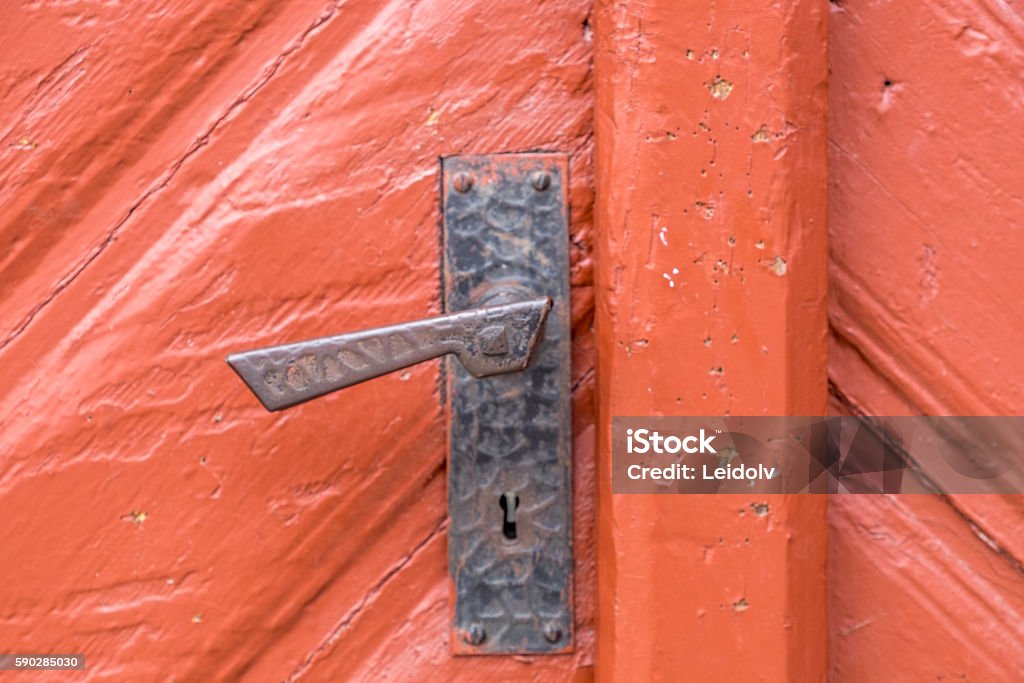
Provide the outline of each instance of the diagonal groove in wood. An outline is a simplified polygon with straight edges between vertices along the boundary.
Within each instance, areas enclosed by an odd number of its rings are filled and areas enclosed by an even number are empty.
[[[416,556],[440,534],[444,532],[447,526],[448,517],[444,516],[438,522],[433,529],[393,566],[368,590],[360,601],[345,615],[341,619],[313,651],[309,653],[294,671],[285,679],[286,683],[298,680],[309,672],[317,658],[323,653],[331,648],[341,637],[345,631],[377,597],[394,577],[413,561]]]
[[[982,544],[988,550],[1005,562],[1018,573],[1024,575],[1024,562],[996,540],[994,534],[978,519],[973,516],[959,505],[953,496],[947,495],[942,495],[943,500],[962,521],[966,524],[973,534]]]
[[[982,521],[973,516],[956,502],[955,497],[948,494],[936,494],[946,503],[957,516],[961,520],[965,523],[972,533],[985,547],[989,551],[993,553],[1018,573],[1024,574],[1024,561],[995,540],[995,536]],[[855,400],[848,396],[834,383],[829,381],[829,391],[832,398],[845,407],[849,414],[861,417],[868,415]],[[937,491],[937,485],[931,480],[920,474],[927,484]]]
[[[117,238],[123,227],[140,208],[152,197],[167,187],[188,160],[208,143],[211,137],[236,110],[249,101],[266,86],[288,58],[302,47],[307,38],[333,18],[341,7],[342,2],[332,2],[263,70],[262,74],[228,105],[224,111],[191,143],[182,156],[172,163],[161,179],[148,189],[134,202],[123,216],[107,233],[97,246],[83,260],[61,279],[51,293],[30,311],[0,343],[0,350],[4,349],[26,330],[38,315],[78,278]]]

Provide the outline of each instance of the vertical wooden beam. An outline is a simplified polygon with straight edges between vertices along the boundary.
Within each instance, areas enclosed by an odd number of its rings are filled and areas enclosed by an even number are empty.
[[[825,564],[826,548],[825,499],[811,496],[612,496],[610,434],[613,415],[824,414],[826,403],[826,164],[827,4],[816,0],[748,1],[598,0],[595,20],[596,66],[599,449],[599,629],[597,675],[601,681],[822,681],[826,670]]]

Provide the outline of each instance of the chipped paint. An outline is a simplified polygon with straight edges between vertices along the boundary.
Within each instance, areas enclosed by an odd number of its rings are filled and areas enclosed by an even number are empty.
[[[821,681],[825,676],[825,505],[810,496],[769,499],[771,514],[760,517],[748,505],[767,501],[695,496],[609,496],[608,433],[612,415],[691,414],[817,414],[826,408],[825,88],[827,76],[825,26],[828,4],[802,0],[788,3],[707,5],[666,0],[599,1],[595,26],[598,164],[598,296],[600,509],[599,640],[596,674],[599,681],[678,680],[684,671],[712,680]],[[750,138],[758,129],[786,130],[787,154],[775,159]],[[768,243],[799,265],[779,278],[764,247]],[[681,131],[672,144],[650,144],[632,131]],[[633,344],[639,329],[648,343],[641,353]],[[695,41],[680,50],[679,36]],[[673,238],[660,240],[667,223]]]
[[[714,98],[720,100],[724,100],[728,98],[732,92],[734,87],[734,83],[718,75],[714,80],[705,85]],[[717,59],[717,53],[712,55],[714,59]]]

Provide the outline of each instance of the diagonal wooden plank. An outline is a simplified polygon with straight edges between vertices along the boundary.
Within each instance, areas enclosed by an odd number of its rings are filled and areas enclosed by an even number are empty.
[[[107,72],[111,89],[127,74],[148,74],[122,51],[141,41],[194,68],[217,63],[204,85],[188,69],[153,98],[122,144],[94,145],[117,137],[103,104],[72,92],[63,106],[83,120],[67,123],[65,143],[93,152],[97,166],[47,173],[42,165],[19,167],[28,204],[84,192],[90,208],[60,217],[61,236],[3,275],[13,294],[4,303],[4,320],[13,323],[45,301],[0,355],[0,512],[23,523],[0,531],[0,542],[19,557],[0,589],[0,604],[12,606],[0,622],[0,635],[11,647],[84,648],[94,676],[153,681],[172,673],[185,680],[286,678],[332,631],[343,614],[359,615],[329,649],[346,652],[346,667],[365,667],[347,647],[386,613],[357,608],[378,585],[382,596],[400,576],[440,590],[445,565],[427,552],[400,564],[443,517],[443,419],[434,364],[391,375],[279,416],[267,416],[222,362],[228,350],[425,316],[438,310],[436,158],[457,151],[551,148],[572,151],[573,257],[576,405],[579,568],[577,654],[506,669],[518,675],[570,678],[591,660],[593,636],[592,472],[591,205],[590,49],[584,26],[588,4],[577,0],[514,9],[489,3],[361,2],[338,4],[277,3],[263,15],[218,17],[178,8],[179,29],[198,43],[178,51],[178,34],[148,33],[138,24],[98,15],[95,31],[108,36],[85,57],[125,65]],[[263,79],[266,70],[299,39],[302,45]],[[16,201],[3,208],[11,226],[20,214]],[[74,281],[53,295],[68,272]],[[135,211],[110,235],[132,205]]]

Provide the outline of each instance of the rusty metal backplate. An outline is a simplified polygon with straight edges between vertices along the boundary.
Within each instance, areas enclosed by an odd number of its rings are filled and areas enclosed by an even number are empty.
[[[548,296],[553,303],[542,338],[526,371],[476,380],[452,357],[446,362],[446,381],[450,411],[449,452],[449,565],[453,592],[452,651],[457,654],[539,654],[571,651],[573,642],[572,569],[569,258],[568,248],[567,156],[538,153],[449,157],[442,160],[444,304],[447,311],[465,310],[483,305]]]

